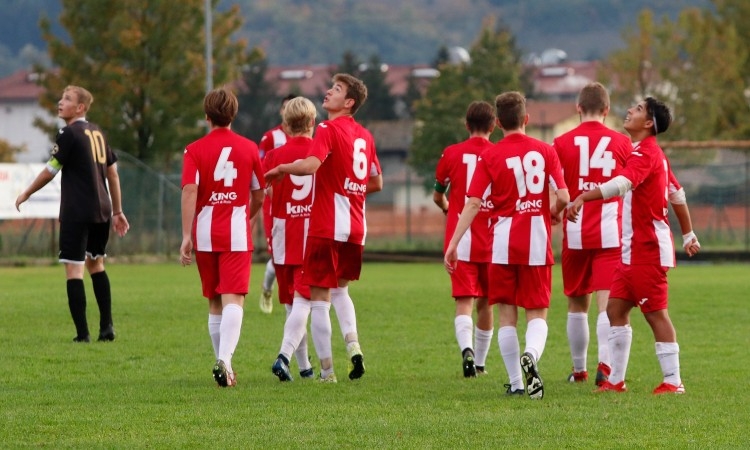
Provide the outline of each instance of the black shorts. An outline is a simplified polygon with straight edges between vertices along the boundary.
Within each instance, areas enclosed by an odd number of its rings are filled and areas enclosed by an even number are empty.
[[[108,241],[111,221],[101,223],[60,222],[59,245],[59,258],[60,262],[85,262],[86,255],[93,259],[106,256],[106,248]]]

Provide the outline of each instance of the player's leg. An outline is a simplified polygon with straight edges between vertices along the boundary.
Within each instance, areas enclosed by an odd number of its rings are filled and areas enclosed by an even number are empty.
[[[218,366],[224,365],[226,374],[226,384],[222,384],[221,376],[216,380],[221,386],[235,386],[236,378],[232,365],[232,359],[239,341],[244,313],[244,298],[247,293],[250,273],[251,252],[220,252],[218,256],[218,267],[219,281],[216,291],[221,296],[221,316]],[[218,373],[215,366],[214,375]],[[223,368],[219,367],[219,373]]]
[[[272,258],[266,262],[261,289],[261,295],[259,301],[259,306],[262,312],[268,314],[272,313],[273,307],[273,284],[276,278],[276,273]]]
[[[99,310],[100,316],[100,320],[98,341],[113,341],[115,338],[112,316],[112,306],[110,281],[106,272],[104,260],[106,256],[106,247],[108,242],[110,226],[110,222],[93,224],[89,227],[89,233],[87,243],[87,252],[86,267],[91,277],[93,289]]]
[[[621,247],[596,250],[592,266],[592,279],[591,284],[596,300],[598,312],[596,324],[596,330],[598,353],[598,362],[595,382],[598,387],[608,379],[611,369],[608,339],[610,325],[606,310],[614,274],[621,260]]]
[[[568,377],[568,382],[584,382],[588,380],[587,363],[587,354],[590,337],[590,333],[588,321],[588,315],[591,299],[592,260],[590,251],[563,248],[562,255],[562,268],[564,292],[568,299],[568,309],[566,329],[573,367],[572,372]]]
[[[76,330],[76,337],[72,340],[76,342],[89,342],[90,339],[86,315],[86,297],[83,279],[85,259],[86,240],[88,233],[88,225],[80,223],[61,222],[59,237],[59,261],[64,264],[66,275],[66,289],[69,308]]]
[[[455,334],[459,349],[461,351],[462,359],[463,373],[464,377],[476,377],[475,355],[472,341],[473,333],[473,322],[472,315],[474,307],[474,297],[456,297],[455,302],[456,308],[454,322]]]
[[[348,375],[351,380],[361,378],[365,371],[364,359],[359,340],[354,304],[349,294],[349,281],[358,280],[361,273],[363,246],[349,243],[341,243],[338,247],[338,251],[334,255],[338,287],[331,289],[331,301],[336,313],[343,336],[346,343],[347,355],[349,359]]]
[[[517,333],[518,312],[515,302],[516,272],[509,265],[491,264],[489,270],[489,305],[498,305],[498,327],[497,340],[500,351],[508,376],[509,382],[506,386],[506,394],[513,395],[521,395],[525,392],[519,360],[520,356],[520,345]]]
[[[477,320],[474,332],[474,342],[476,369],[479,376],[487,373],[485,369],[487,356],[489,352],[490,347],[494,333],[494,319],[493,310],[488,301],[488,297],[484,296],[476,299]]]
[[[516,291],[516,305],[524,308],[526,312],[527,327],[525,339],[525,348],[520,358],[520,364],[524,374],[526,385],[526,391],[531,399],[541,399],[544,395],[544,386],[537,365],[543,354],[548,334],[547,313],[549,307],[551,294],[551,266],[532,266],[520,265],[518,269],[518,281]]]

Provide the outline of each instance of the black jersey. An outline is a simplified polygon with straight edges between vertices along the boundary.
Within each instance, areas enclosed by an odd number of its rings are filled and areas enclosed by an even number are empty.
[[[58,131],[52,157],[62,166],[60,221],[96,223],[101,223],[110,220],[112,213],[112,207],[107,185],[107,168],[118,160],[112,151],[98,126],[84,120],[77,120]]]

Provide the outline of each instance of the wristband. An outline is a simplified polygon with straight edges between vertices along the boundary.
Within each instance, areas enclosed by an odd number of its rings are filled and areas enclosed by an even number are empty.
[[[683,248],[687,247],[692,241],[694,238],[696,241],[696,246],[697,244],[699,248],[701,246],[700,245],[697,240],[697,237],[693,231],[690,231],[690,232],[683,235]]]

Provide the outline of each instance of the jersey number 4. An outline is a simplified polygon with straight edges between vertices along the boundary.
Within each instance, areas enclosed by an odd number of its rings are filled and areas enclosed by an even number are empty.
[[[232,147],[223,147],[214,171],[214,181],[219,181],[223,180],[225,187],[231,187],[235,179],[238,177],[237,170],[234,166],[233,162],[228,160]]]

